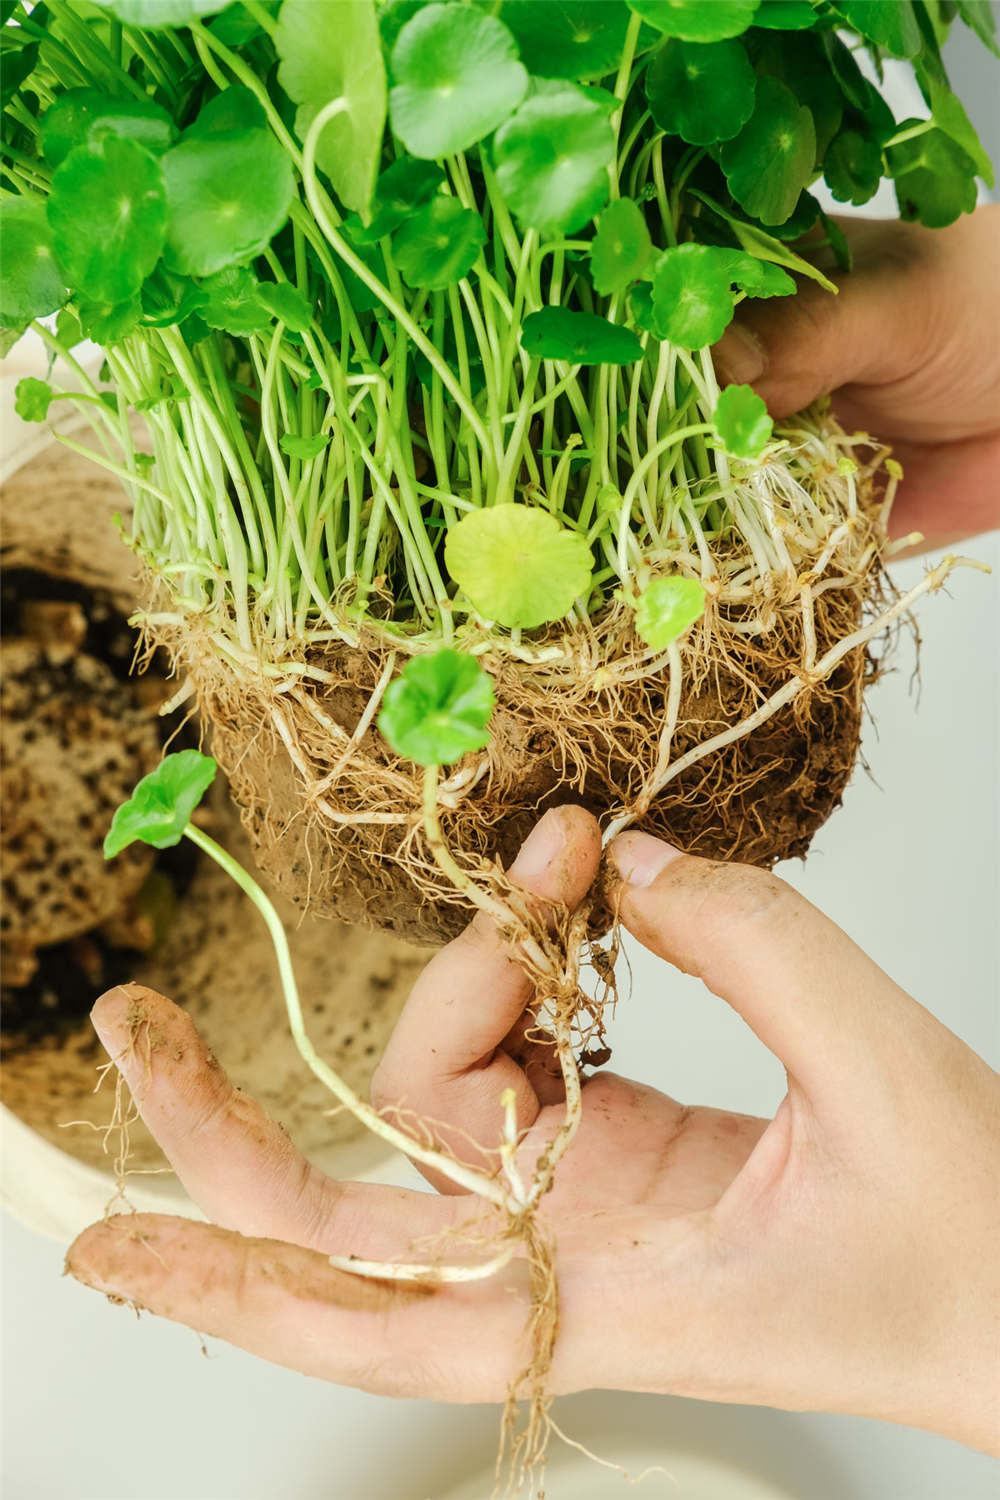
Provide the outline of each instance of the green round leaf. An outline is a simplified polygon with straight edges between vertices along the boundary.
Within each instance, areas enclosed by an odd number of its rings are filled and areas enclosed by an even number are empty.
[[[759,75],[771,77],[782,83],[811,114],[817,142],[817,162],[843,122],[845,99],[825,47],[828,32],[821,35],[811,31],[786,32],[765,30],[753,43],[754,68]]]
[[[912,0],[846,0],[837,0],[836,9],[850,27],[897,58],[911,58],[920,51],[922,43],[920,30]]]
[[[259,296],[260,286],[253,274],[245,267],[227,267],[202,281],[200,288],[202,303],[197,312],[208,326],[236,334],[269,331],[273,317]]]
[[[620,198],[613,201],[601,214],[590,252],[591,273],[595,289],[602,295],[609,296],[618,294],[643,273],[652,251],[652,243],[641,208],[630,198]]]
[[[73,149],[54,173],[47,209],[55,253],[73,288],[90,300],[115,305],[133,298],[161,256],[166,231],[166,203],[160,162],[132,140],[106,134],[93,143]]]
[[[19,326],[55,311],[66,301],[65,283],[54,258],[52,237],[43,202],[25,197],[0,198],[0,238],[2,242],[2,320],[5,325]]]
[[[886,157],[890,173],[893,178],[901,218],[908,221],[918,221],[929,228],[942,228],[952,223],[964,212],[971,212],[976,206],[975,162],[959,145],[941,130],[934,128],[886,150]],[[906,121],[903,127],[919,122]]]
[[[303,141],[319,110],[337,98],[344,100],[348,108],[328,121],[318,141],[316,159],[345,206],[367,215],[377,174],[386,117],[387,89],[385,67],[379,37],[374,0],[341,0],[336,4],[317,4],[315,0],[283,0],[275,43],[280,58],[279,83],[299,107],[295,120],[296,133]]]
[[[167,112],[150,100],[110,98],[96,90],[79,88],[62,93],[43,116],[41,132],[43,152],[48,163],[54,168],[76,147],[95,140],[104,131],[132,139],[156,156],[168,149],[177,135],[176,127]]]
[[[749,385],[728,385],[718,398],[713,420],[719,439],[727,451],[735,457],[752,460],[758,458],[772,436],[773,424],[762,398],[753,391]]]
[[[268,130],[252,130],[186,138],[162,158],[168,213],[165,261],[172,271],[199,276],[208,275],[233,264],[245,262],[263,251],[287,219],[295,187],[291,165],[280,144]]]
[[[703,615],[706,599],[705,588],[696,580],[679,575],[654,580],[642,591],[636,606],[635,619],[636,629],[644,641],[655,649],[662,649],[678,637]]]
[[[50,404],[55,394],[47,382],[33,377],[25,377],[18,382],[15,388],[15,412],[25,422],[40,423],[45,421]]]
[[[207,15],[220,11],[227,4],[227,0],[94,0],[94,3],[110,11],[119,20],[128,25],[145,29],[158,29],[182,27]]]
[[[486,241],[485,229],[478,213],[464,207],[456,198],[438,195],[418,209],[393,235],[392,245],[393,255],[402,277],[411,287],[437,290],[452,284],[468,274]]]
[[[750,119],[737,136],[722,147],[720,160],[731,192],[744,209],[767,224],[781,224],[794,212],[801,192],[813,177],[816,152],[816,139],[812,116],[808,109],[799,105],[791,91],[773,77],[760,77],[757,82],[755,109]]]
[[[629,12],[622,0],[512,0],[504,0],[498,14],[516,38],[522,61],[531,73],[542,77],[578,80],[597,78],[616,70],[620,63],[629,21]]]
[[[980,139],[961,102],[947,87],[930,80],[930,104],[935,124],[970,156],[974,163],[976,171],[990,189],[994,186],[994,173],[992,163]]]
[[[386,692],[377,725],[395,753],[423,765],[450,764],[471,751],[483,748],[489,743],[488,726],[494,703],[492,682],[474,657],[445,648],[437,653],[413,657]]]
[[[882,176],[882,153],[877,145],[856,129],[846,128],[838,132],[828,148],[823,161],[823,174],[835,200],[860,205],[870,200],[878,189]]]
[[[370,223],[356,228],[353,239],[358,243],[372,243],[391,233],[416,209],[433,197],[443,185],[444,178],[440,167],[434,162],[403,156],[394,161],[378,178]]]
[[[496,134],[493,154],[498,183],[507,202],[523,225],[550,234],[572,234],[584,226],[607,201],[609,191],[608,170],[617,149],[613,130],[603,106],[572,85],[530,97]]]
[[[155,770],[140,780],[130,799],[117,809],[104,842],[104,858],[112,858],[133,842],[140,841],[161,849],[176,845],[180,840],[195,808],[214,779],[216,768],[215,760],[191,749],[166,756]]]
[[[201,108],[195,121],[185,129],[184,142],[257,130],[266,130],[268,126],[267,116],[262,105],[250,89],[239,85],[234,85],[208,100]]]
[[[446,534],[445,563],[449,573],[481,615],[502,625],[529,629],[564,618],[578,597],[590,593],[593,559],[584,537],[565,528],[547,511],[513,503],[467,512]]]
[[[753,24],[760,0],[628,0],[630,8],[650,24],[668,36],[687,41],[707,43],[736,37]]]
[[[525,352],[537,358],[558,360],[578,365],[628,364],[642,357],[642,347],[634,332],[595,314],[553,306],[531,314],[524,319],[520,342]]]
[[[393,50],[391,66],[396,83],[389,100],[392,130],[413,156],[435,159],[467,150],[503,122],[523,99],[528,85],[528,74],[518,58],[516,41],[508,29],[494,17],[457,3],[426,5],[403,27]]]
[[[81,299],[77,305],[77,314],[85,337],[102,346],[112,346],[127,337],[138,325],[143,308],[138,295],[117,304]]]
[[[294,332],[306,332],[313,324],[313,309],[307,298],[288,282],[277,283],[262,282],[257,285],[257,296],[259,300],[275,318],[284,323],[288,329]]]
[[[734,252],[718,247],[686,244],[663,252],[655,263],[653,278],[652,318],[657,336],[688,350],[700,349],[716,342],[732,319],[735,306],[731,285],[733,278],[731,259]]]
[[[208,296],[188,278],[177,277],[168,272],[161,261],[141,289],[142,322],[151,327],[168,327],[180,324],[205,304]]]
[[[698,44],[672,40],[665,43],[656,54],[646,76],[646,93],[654,119],[665,131],[693,144],[710,144],[731,139],[749,119],[754,109],[755,76],[744,48],[739,42],[731,40],[708,44]]]
[[[747,253],[732,251],[728,253],[728,270],[731,282],[751,297],[765,299],[776,296],[793,295],[797,289],[794,280],[780,265]]]

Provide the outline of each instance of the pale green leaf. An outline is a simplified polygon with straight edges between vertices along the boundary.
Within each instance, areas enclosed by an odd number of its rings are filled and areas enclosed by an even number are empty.
[[[594,562],[584,537],[566,528],[547,511],[513,503],[467,512],[446,534],[445,561],[448,572],[481,615],[504,626],[530,629],[564,618],[578,598],[589,593]]]

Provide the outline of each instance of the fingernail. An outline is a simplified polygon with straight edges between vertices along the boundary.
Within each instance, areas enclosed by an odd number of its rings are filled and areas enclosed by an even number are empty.
[[[649,887],[670,863],[682,856],[683,852],[667,842],[640,832],[628,832],[619,836],[610,847],[609,852],[622,878],[628,884],[639,889]]]
[[[733,323],[726,330],[713,351],[713,360],[718,375],[728,383],[752,383],[764,373],[767,365],[767,358],[763,344],[751,330],[738,323]]]
[[[531,879],[540,875],[563,853],[566,841],[559,808],[553,808],[546,812],[532,830],[521,847],[508,873],[514,877]]]

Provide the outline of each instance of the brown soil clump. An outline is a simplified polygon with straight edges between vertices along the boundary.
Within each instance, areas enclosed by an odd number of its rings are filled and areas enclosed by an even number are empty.
[[[326,682],[288,676],[275,692],[272,679],[235,674],[189,632],[178,652],[195,683],[202,711],[214,727],[213,750],[226,770],[259,863],[296,905],[427,944],[449,939],[468,921],[469,909],[437,874],[422,843],[419,775],[391,752],[370,720],[357,732],[388,661],[385,641],[373,636],[356,647],[311,648],[302,660]],[[621,642],[581,635],[564,661],[530,668],[496,651],[480,657],[494,679],[497,701],[489,750],[468,758],[442,783],[441,820],[447,843],[473,870],[497,859],[506,866],[540,812],[557,802],[580,801],[600,817],[636,806],[657,756],[657,734],[667,712],[669,674],[629,671]],[[667,838],[690,853],[763,865],[805,853],[812,836],[838,804],[857,757],[867,657],[858,648],[825,681],[816,681],[757,731],[689,767],[639,817],[634,825]],[[774,612],[772,629],[757,635],[740,630],[747,618],[731,611],[691,634],[683,649],[685,683],[671,749],[671,760],[745,718],[798,671],[807,677],[801,609]],[[861,620],[863,585],[828,591],[814,602],[815,656],[851,634]]]

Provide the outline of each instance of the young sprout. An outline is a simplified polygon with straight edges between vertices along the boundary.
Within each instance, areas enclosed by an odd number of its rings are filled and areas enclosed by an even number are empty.
[[[728,385],[719,396],[714,415],[714,425],[720,441],[729,455],[748,460],[757,460],[772,437],[773,423],[762,398],[747,385]]]
[[[665,648],[682,634],[703,614],[706,601],[706,589],[696,580],[688,577],[675,576],[652,580],[641,593],[635,607],[635,622],[637,631],[649,646],[659,650]]]
[[[395,752],[425,767],[452,763],[471,751],[483,748],[489,743],[488,725],[494,704],[493,684],[474,657],[448,649],[411,658],[397,680],[388,687],[377,725]]]
[[[651,237],[641,210],[634,200],[624,197],[615,200],[601,213],[590,251],[590,267],[595,289],[602,295],[618,295],[643,274],[653,249]]]
[[[112,858],[137,840],[158,849],[173,847],[185,836],[217,863],[249,897],[266,922],[275,951],[291,1032],[300,1055],[321,1083],[368,1128],[393,1147],[445,1174],[457,1185],[504,1209],[512,1207],[506,1191],[491,1177],[464,1166],[384,1120],[370,1104],[360,1098],[317,1053],[307,1034],[285,928],[274,906],[255,879],[220,845],[191,822],[192,814],[215,777],[217,762],[194,749],[166,756],[157,768],[139,781],[130,799],[116,809],[104,846],[105,858]],[[487,678],[489,705],[484,705],[482,686],[466,682],[464,689],[453,694],[458,718],[488,720],[493,695]],[[494,1260],[475,1267],[457,1268],[450,1277],[442,1270],[442,1279],[469,1279],[492,1273],[498,1262]],[[362,1262],[360,1273],[420,1276],[427,1267],[394,1267],[392,1271],[373,1270]],[[346,1269],[360,1270],[352,1261],[331,1258]],[[465,702],[468,694],[479,706]]]

